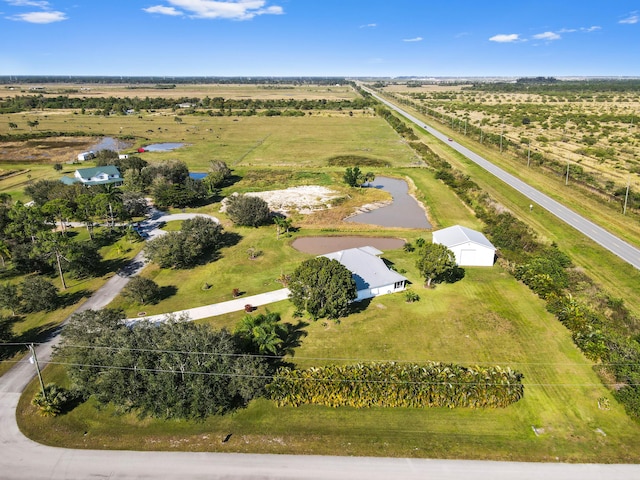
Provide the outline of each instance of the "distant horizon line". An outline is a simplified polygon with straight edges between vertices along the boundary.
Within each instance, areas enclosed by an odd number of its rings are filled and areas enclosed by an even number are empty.
[[[62,79],[92,79],[97,78],[120,79],[160,79],[164,80],[187,79],[242,79],[246,80],[257,79],[338,79],[350,80],[367,79],[377,79],[428,80],[455,79],[508,79],[531,78],[582,79],[640,79],[640,75],[144,75],[90,74],[84,75],[62,74],[0,74],[0,80],[49,78]]]

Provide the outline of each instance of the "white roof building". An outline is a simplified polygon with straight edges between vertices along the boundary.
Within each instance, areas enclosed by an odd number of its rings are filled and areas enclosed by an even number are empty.
[[[457,225],[433,232],[432,242],[444,245],[454,253],[458,266],[493,266],[495,258],[495,253],[496,249],[493,245],[482,233],[462,226]]]
[[[357,293],[356,301],[374,297],[380,295],[401,291],[405,289],[407,279],[398,273],[389,269],[383,260],[379,257],[383,252],[371,246],[365,246],[365,247],[353,248],[330,253],[321,256],[336,260],[352,272],[352,276],[356,283]]]

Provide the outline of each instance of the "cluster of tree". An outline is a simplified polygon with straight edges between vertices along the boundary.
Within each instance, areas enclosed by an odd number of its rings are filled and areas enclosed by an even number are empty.
[[[223,238],[223,230],[220,224],[207,217],[199,216],[192,219],[188,219],[183,222],[181,231],[175,232],[169,232],[148,241],[145,247],[145,256],[151,261],[156,263],[163,268],[188,268],[193,266],[205,256],[212,256],[222,246]]]
[[[522,92],[544,94],[556,92],[573,92],[577,93],[590,92],[594,93],[605,92],[637,92],[640,87],[640,80],[636,79],[612,79],[608,80],[602,79],[569,80],[557,81],[537,81],[534,79],[527,81],[522,80],[514,83],[510,82],[486,82],[473,84],[472,88],[479,91],[509,93],[516,92]]]
[[[42,276],[38,275],[29,275],[19,285],[11,283],[0,284],[0,307],[10,310],[14,316],[18,313],[28,313],[42,311],[50,311],[54,310],[58,307],[59,301],[58,290],[53,284]]]
[[[21,274],[40,273],[48,274],[54,272],[59,275],[62,287],[66,288],[65,276],[67,272],[77,279],[97,275],[100,270],[101,257],[98,252],[98,246],[92,241],[87,242],[72,240],[63,229],[59,231],[52,231],[57,218],[66,219],[74,213],[61,198],[46,203],[42,206],[35,205],[27,207],[19,201],[12,205],[7,202],[0,204],[0,258],[4,264],[10,258],[14,269]]]
[[[354,365],[331,365],[303,370],[297,370],[286,367],[279,369],[274,379],[267,387],[269,396],[280,406],[290,405],[315,404],[333,407],[346,406],[358,408],[385,407],[397,408],[401,407],[418,408],[431,407],[504,408],[524,397],[523,375],[509,368],[491,367],[480,367],[470,368],[459,365],[438,363],[414,364],[387,363],[362,363]]]
[[[86,311],[72,316],[62,333],[60,345],[55,349],[55,356],[68,365],[68,373],[73,385],[85,398],[91,396],[102,404],[112,403],[121,411],[135,411],[140,414],[164,418],[199,418],[228,412],[245,405],[253,398],[263,393],[268,377],[268,364],[265,359],[247,354],[238,345],[233,336],[224,330],[215,332],[208,326],[172,319],[158,324],[141,323],[130,329],[123,322],[123,314],[107,309],[100,311]]]
[[[400,119],[389,110],[382,106],[379,105],[375,107],[375,111],[376,115],[382,118],[388,122],[397,133],[408,140],[412,141],[419,140],[415,133],[411,127],[407,126],[406,122]]]
[[[361,187],[365,184],[369,183],[375,179],[375,174],[372,172],[368,172],[366,173],[362,172],[358,166],[352,167],[347,167],[343,176],[343,178],[346,184],[352,187]]]
[[[547,245],[539,241],[534,231],[523,222],[503,210],[484,192],[478,189],[469,191],[460,198],[471,207],[486,226],[484,231],[496,247],[503,262],[512,272],[547,302],[547,310],[555,315],[570,331],[574,342],[590,359],[601,362],[600,367],[603,376],[611,378],[622,387],[613,391],[613,395],[621,402],[632,417],[640,418],[640,333],[637,320],[624,305],[624,301],[610,296],[583,272],[573,267],[569,258],[554,245]],[[424,146],[417,152],[426,152],[422,159],[437,173],[445,162],[436,154]]]
[[[290,291],[290,299],[299,313],[306,311],[313,319],[324,318],[336,319],[347,316],[349,312],[349,304],[357,298],[356,284],[352,277],[352,273],[338,261],[329,259],[321,256],[302,262],[291,275],[288,281],[288,287]]]
[[[271,222],[271,214],[268,203],[260,197],[248,195],[237,194],[227,197],[226,202],[226,212],[235,225],[256,227]]]
[[[169,81],[173,84],[237,84],[260,85],[327,85],[346,84],[350,83],[343,77],[312,77],[302,76],[282,77],[278,76],[256,77],[182,76],[174,76],[170,77],[162,76],[68,76],[46,75],[2,75],[0,79],[0,84],[72,84],[119,84],[144,85],[164,85]]]
[[[334,100],[322,99],[311,100],[307,99],[226,99],[222,97],[209,98],[185,97],[177,98],[147,97],[143,98],[135,97],[79,97],[63,95],[54,96],[45,96],[40,94],[10,97],[0,100],[0,113],[16,113],[39,109],[56,110],[60,109],[91,110],[98,111],[102,114],[107,115],[115,114],[124,115],[131,110],[138,111],[147,110],[172,109],[177,110],[181,104],[190,104],[190,108],[181,110],[187,113],[193,113],[196,109],[225,111],[226,110],[253,112],[255,114],[260,111],[272,111],[280,114],[282,109],[294,111],[299,110],[359,110],[371,107],[373,102],[363,98]]]

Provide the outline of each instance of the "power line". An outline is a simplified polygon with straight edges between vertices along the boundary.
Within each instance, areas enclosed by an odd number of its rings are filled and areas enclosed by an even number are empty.
[[[69,344],[64,347],[79,348],[113,350],[124,350],[134,352],[161,353],[196,355],[214,355],[226,357],[238,357],[272,359],[301,360],[367,363],[423,363],[462,364],[478,366],[483,365],[512,365],[535,366],[575,366],[592,368],[594,366],[615,366],[619,365],[640,366],[640,363],[628,362],[616,362],[591,364],[587,363],[563,362],[529,362],[506,360],[500,361],[486,360],[482,361],[466,360],[461,361],[451,360],[424,360],[371,359],[353,358],[331,357],[312,357],[280,355],[272,355],[240,353],[204,352],[198,351],[155,349],[120,347],[93,345],[77,345]],[[0,343],[0,347],[9,345],[16,346],[24,346],[28,347],[29,343]],[[6,362],[12,362],[17,363],[17,361],[7,360],[3,360]]]

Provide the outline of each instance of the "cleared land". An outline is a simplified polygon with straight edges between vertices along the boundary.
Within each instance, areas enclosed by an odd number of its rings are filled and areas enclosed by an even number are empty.
[[[55,420],[36,416],[29,402],[37,386],[34,382],[21,401],[19,423],[30,437],[46,443],[87,448],[115,448],[403,456],[590,462],[639,462],[640,426],[630,420],[571,341],[569,332],[544,309],[544,303],[497,265],[491,269],[468,269],[463,281],[424,291],[411,253],[396,249],[384,255],[411,280],[422,300],[413,304],[405,303],[403,295],[378,297],[338,324],[322,321],[299,324],[307,334],[291,360],[300,366],[375,360],[422,361],[432,360],[509,366],[525,373],[525,399],[504,410],[432,409],[333,409],[321,407],[277,408],[267,400],[253,401],[246,410],[200,422],[166,421],[114,415],[112,407],[98,412],[91,400]],[[43,117],[38,129],[52,129],[46,122],[75,131],[79,122],[95,131],[117,136],[120,126],[131,129],[137,141],[184,141],[191,145],[175,152],[142,154],[151,161],[173,158],[183,159],[194,172],[203,169],[211,159],[226,160],[241,179],[222,193],[264,191],[300,185],[323,185],[349,195],[338,207],[308,215],[293,215],[296,232],[277,241],[274,226],[255,229],[234,228],[214,203],[198,210],[218,216],[227,230],[237,235],[237,243],[223,249],[219,260],[187,271],[170,271],[151,266],[143,274],[175,292],[157,305],[143,308],[149,315],[229,299],[234,287],[252,294],[281,287],[275,280],[308,256],[288,246],[298,236],[336,234],[396,236],[412,241],[421,236],[429,240],[430,232],[401,229],[383,229],[340,222],[355,206],[384,198],[377,191],[351,191],[340,185],[344,167],[328,166],[330,158],[341,155],[355,155],[388,162],[392,167],[372,167],[373,172],[410,178],[434,225],[447,226],[459,223],[481,229],[473,213],[429,171],[416,167],[414,152],[383,121],[367,112],[327,112],[296,118],[256,117],[245,118],[185,116],[179,125],[171,113],[120,117],[81,116],[68,113]],[[558,240],[561,247],[585,262],[593,275],[604,270],[613,284],[638,304],[636,283],[600,253],[599,249],[570,236],[556,220],[535,215],[528,218],[524,201],[471,169],[472,178],[482,184],[503,205],[534,224],[548,240]],[[241,312],[207,320],[214,327],[232,329],[242,316]],[[288,301],[269,306],[287,322],[298,324]],[[57,175],[49,164],[23,164],[44,177]],[[66,382],[60,366],[45,370],[45,381]],[[141,308],[120,299],[113,304],[135,315]],[[441,146],[433,146],[455,165],[467,166]],[[264,253],[252,261],[247,252],[251,247]],[[232,432],[229,443],[219,441]],[[20,187],[13,185],[6,191],[18,191]],[[203,291],[204,282],[214,287]]]

